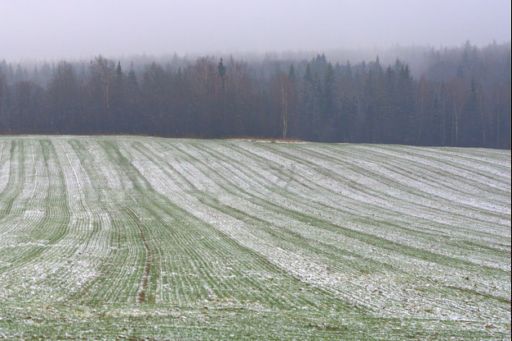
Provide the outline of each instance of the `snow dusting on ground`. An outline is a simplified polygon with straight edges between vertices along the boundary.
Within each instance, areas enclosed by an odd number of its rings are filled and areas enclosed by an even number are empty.
[[[189,339],[263,338],[286,339],[386,339],[409,338],[506,339],[510,336],[511,246],[511,201],[510,152],[497,150],[342,144],[291,143],[251,140],[211,141],[133,137],[0,137],[0,339],[120,338],[143,337]]]

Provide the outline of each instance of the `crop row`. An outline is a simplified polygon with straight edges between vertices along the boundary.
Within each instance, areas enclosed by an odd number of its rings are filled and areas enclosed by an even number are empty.
[[[433,335],[434,331],[446,336],[499,337],[510,331],[510,253],[511,247],[510,154],[503,151],[447,148],[421,148],[401,146],[229,141],[175,140],[133,137],[0,137],[0,302],[0,336],[62,335],[63,331],[76,335],[167,335],[190,337],[256,336],[264,328],[269,336],[282,338],[355,335]],[[137,318],[147,319],[147,323],[131,329]],[[108,318],[111,326],[98,322]]]

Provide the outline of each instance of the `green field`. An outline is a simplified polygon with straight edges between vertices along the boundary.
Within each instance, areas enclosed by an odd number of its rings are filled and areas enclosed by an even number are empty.
[[[510,339],[511,241],[511,151],[453,148],[430,148],[382,145],[291,143],[239,140],[213,141],[135,137],[0,137],[0,339],[135,339],[144,337],[159,339],[334,339]]]

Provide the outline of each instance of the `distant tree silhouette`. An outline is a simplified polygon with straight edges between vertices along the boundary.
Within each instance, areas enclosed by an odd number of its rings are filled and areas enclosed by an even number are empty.
[[[193,60],[175,57],[163,62],[134,62],[128,67],[100,56],[88,62],[41,63],[32,68],[0,61],[0,133],[102,134],[106,133],[141,134],[214,138],[244,136],[305,139],[314,141],[392,143],[423,145],[442,145],[510,148],[511,114],[510,45],[494,45],[478,49],[467,42],[463,47],[426,52],[423,72],[415,78],[408,64],[400,60],[385,65],[378,56],[373,61],[357,63],[331,63],[324,54],[306,60],[265,59],[246,62],[232,58],[227,61],[204,57]]]

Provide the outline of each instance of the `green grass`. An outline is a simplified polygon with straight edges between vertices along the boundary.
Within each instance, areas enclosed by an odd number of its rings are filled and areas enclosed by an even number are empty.
[[[219,141],[130,137],[0,137],[0,339],[276,339],[508,339],[510,334],[511,246],[510,155],[508,151],[453,148],[425,148],[401,146],[299,143],[272,143],[264,141]]]

